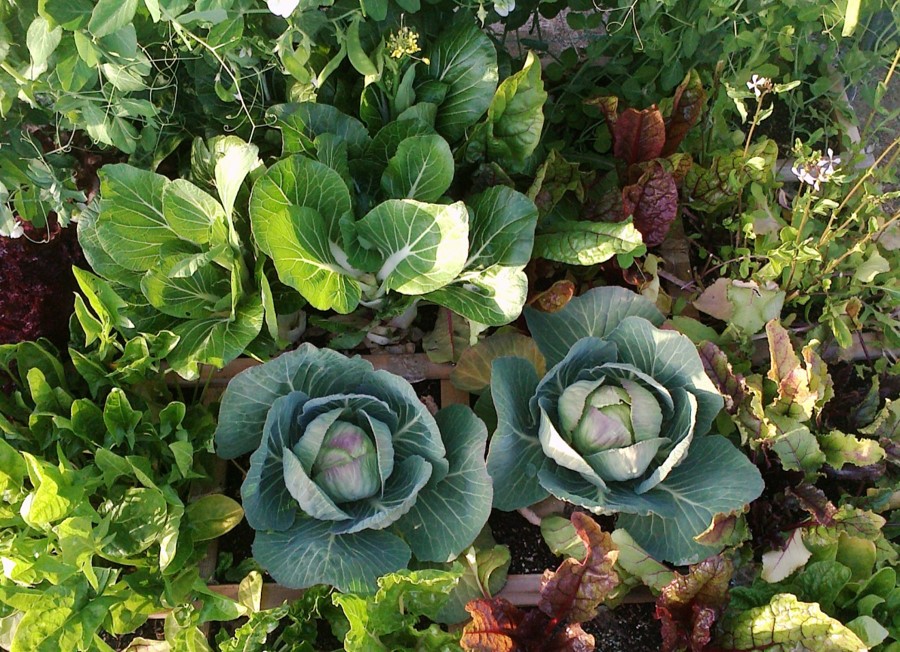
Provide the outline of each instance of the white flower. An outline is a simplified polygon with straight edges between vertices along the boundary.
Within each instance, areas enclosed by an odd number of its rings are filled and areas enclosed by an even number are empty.
[[[818,191],[822,182],[826,181],[830,175],[816,164],[815,165],[807,163],[801,164],[798,160],[795,165],[791,169],[792,173],[803,183],[813,186],[814,190]]]
[[[502,17],[505,17],[509,15],[509,13],[515,9],[515,0],[494,0],[494,9],[497,14]]]
[[[772,84],[771,79],[765,77],[761,77],[757,74],[753,74],[750,81],[747,82],[748,89],[752,91],[757,98],[761,96],[763,92],[769,90]]]
[[[21,224],[6,207],[0,205],[0,236],[15,239],[24,235],[24,230]]]
[[[281,17],[286,18],[290,16],[298,6],[300,4],[300,0],[267,0],[267,4],[269,9],[272,13]]]
[[[817,166],[825,172],[826,176],[831,176],[835,171],[835,167],[841,163],[840,157],[835,156],[832,149],[828,148],[826,151],[826,156],[822,158],[818,161]]]

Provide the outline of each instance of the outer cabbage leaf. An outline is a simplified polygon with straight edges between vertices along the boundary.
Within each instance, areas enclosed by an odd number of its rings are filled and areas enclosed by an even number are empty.
[[[624,484],[611,483],[605,492],[573,472],[545,467],[540,474],[541,484],[556,496],[599,513],[621,512],[618,524],[629,532],[637,543],[655,558],[667,560],[679,565],[694,563],[715,552],[715,548],[697,543],[693,538],[705,531],[716,514],[740,509],[762,493],[763,483],[758,472],[745,456],[722,436],[702,436],[694,438],[687,456],[657,487],[641,494]]]
[[[321,583],[331,584],[344,592],[370,592],[378,577],[405,567],[411,556],[410,548],[397,536],[385,530],[368,530],[352,534],[335,534],[331,532],[331,523],[299,515],[292,527],[283,531],[258,531],[253,546],[253,556],[280,583],[294,587],[306,587]]]
[[[268,412],[276,399],[293,391],[301,391],[311,396],[349,393],[355,385],[366,379],[373,371],[371,364],[359,357],[349,358],[329,349],[317,349],[308,343],[293,351],[282,355],[262,365],[252,367],[231,380],[223,395],[216,435],[216,449],[219,456],[230,459],[257,449],[260,445]]]
[[[487,468],[494,484],[494,506],[503,510],[511,510],[537,502],[547,497],[548,493],[538,481],[537,475],[545,457],[540,442],[535,435],[536,424],[529,408],[529,400],[537,390],[539,379],[533,366],[525,359],[514,357],[505,357],[493,361],[491,380],[491,394],[497,411],[498,427],[492,438],[487,460]]]
[[[434,480],[418,493],[418,497],[410,511],[395,524],[418,559],[425,561],[445,562],[454,558],[475,539],[490,514],[493,492],[491,482],[484,463],[487,434],[484,424],[467,408],[455,404],[439,411],[435,417],[447,450],[446,456],[449,463],[449,473],[440,480]]]
[[[652,302],[642,296],[623,288],[609,287],[600,292],[589,292],[570,301],[563,310],[553,313],[545,313],[529,308],[525,309],[524,314],[530,332],[546,359],[549,368],[563,360],[577,341],[586,337],[606,338],[627,316],[641,317],[656,326],[661,326],[665,318]]]

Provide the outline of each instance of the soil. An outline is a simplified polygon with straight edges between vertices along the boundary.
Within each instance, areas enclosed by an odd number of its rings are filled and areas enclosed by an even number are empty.
[[[602,608],[594,620],[582,624],[583,629],[595,637],[597,652],[657,652],[661,645],[661,636],[658,622],[652,617],[656,606],[652,603],[621,604],[613,610]],[[539,528],[516,512],[502,512],[494,509],[489,520],[494,539],[509,547],[512,559],[509,574],[543,573],[543,570],[557,568],[563,559],[553,554],[544,541]],[[609,522],[600,522],[605,530],[612,529],[612,518],[607,517]],[[599,521],[607,520],[600,516]]]
[[[107,644],[115,650],[120,651],[126,649],[136,638],[142,638],[153,641],[164,640],[164,620],[158,619],[150,619],[143,625],[133,632],[119,636],[112,635],[106,632],[102,632],[100,636]]]

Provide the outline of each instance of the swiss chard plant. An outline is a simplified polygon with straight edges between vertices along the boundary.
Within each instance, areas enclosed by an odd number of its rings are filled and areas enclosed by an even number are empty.
[[[598,609],[617,588],[621,581],[614,567],[619,553],[609,533],[604,532],[588,515],[576,511],[570,519],[583,547],[581,559],[567,558],[556,571],[547,570],[541,580],[540,597],[536,608],[524,611],[502,598],[488,598],[473,600],[466,607],[472,618],[463,631],[461,643],[464,650],[484,652],[515,649],[528,652],[553,649],[594,650],[594,637],[583,630],[580,624],[595,617]]]
[[[317,309],[348,313],[363,305],[383,314],[398,314],[420,299],[442,305],[475,322],[491,325],[506,324],[518,315],[526,297],[527,281],[523,270],[531,255],[537,211],[531,199],[502,182],[475,185],[469,168],[491,164],[501,178],[523,166],[536,147],[543,123],[542,106],[544,99],[539,60],[530,55],[523,69],[498,83],[497,54],[491,41],[470,21],[459,18],[440,34],[421,61],[399,52],[400,61],[381,53],[382,70],[368,77],[357,118],[326,104],[308,102],[279,105],[270,111],[282,133],[284,156],[255,181],[249,207],[253,234],[261,250],[272,259],[280,281],[300,292]]]
[[[369,362],[307,344],[238,375],[229,384],[223,396],[216,433],[216,452],[229,459],[250,453],[250,467],[240,493],[249,524],[257,531],[252,555],[279,583],[298,588],[324,583],[343,590],[372,591],[378,576],[405,568],[413,557],[421,562],[447,562],[475,541],[490,512],[492,487],[483,461],[487,429],[466,406],[450,406],[432,416],[406,381],[385,371],[374,371]]]
[[[796,353],[788,331],[777,321],[772,320],[765,327],[769,348],[770,368],[766,376],[754,375],[746,377],[734,372],[725,354],[709,341],[701,344],[701,354],[709,375],[726,397],[726,407],[741,434],[742,440],[753,448],[774,454],[784,469],[802,472],[813,478],[826,469],[839,471],[845,467],[869,467],[883,461],[887,455],[876,437],[843,432],[818,425],[823,407],[835,396],[834,384],[826,365],[813,346],[804,346],[800,357]]]
[[[186,378],[197,378],[199,364],[222,366],[237,357],[261,332],[264,320],[264,304],[272,300],[268,285],[254,267],[252,252],[239,234],[237,215],[242,184],[249,173],[259,165],[257,148],[236,137],[224,137],[194,144],[193,180],[214,186],[217,198],[187,179],[170,180],[159,174],[124,164],[106,166],[100,171],[102,201],[86,210],[79,222],[79,240],[92,269],[107,281],[85,274],[78,276],[83,292],[99,296],[114,327],[125,333],[171,331],[177,338],[167,358],[172,368]]]
[[[759,472],[726,438],[709,432],[724,400],[706,375],[697,349],[687,338],[674,331],[660,329],[663,317],[649,300],[620,288],[598,288],[572,300],[558,313],[542,313],[526,308],[525,319],[540,353],[532,351],[528,359],[514,355],[494,358],[490,375],[490,392],[498,424],[491,440],[487,466],[495,485],[494,506],[504,510],[521,508],[551,495],[598,513],[618,513],[618,525],[626,529],[653,557],[678,563],[695,562],[716,552],[716,547],[696,540],[713,522],[717,514],[740,509],[760,495],[763,485]],[[539,355],[548,370],[544,372],[532,360]]]

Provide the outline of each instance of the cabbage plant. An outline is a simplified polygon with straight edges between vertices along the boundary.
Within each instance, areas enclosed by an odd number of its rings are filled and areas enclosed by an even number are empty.
[[[708,433],[724,401],[706,374],[697,350],[688,338],[674,331],[660,329],[664,316],[647,299],[621,288],[597,288],[573,300],[557,313],[525,312],[527,323],[549,370],[541,378],[532,363],[520,357],[502,357],[493,361],[490,388],[499,421],[488,454],[488,470],[495,483],[495,506],[506,511],[523,507],[552,495],[600,514],[620,513],[619,522],[653,556],[680,564],[693,563],[714,553],[715,549],[694,540],[711,525],[716,514],[739,510],[762,493],[763,483],[758,470],[726,438]]]
[[[298,349],[234,376],[222,397],[216,440],[217,453],[228,460],[252,451],[249,471],[240,491],[246,517],[256,533],[252,554],[278,582],[296,589],[326,583],[345,591],[374,591],[377,577],[406,567],[412,556],[423,562],[447,562],[471,544],[489,517],[493,493],[485,465],[486,427],[467,406],[449,406],[432,417],[408,382],[385,371],[375,371],[369,362],[305,344]]]

